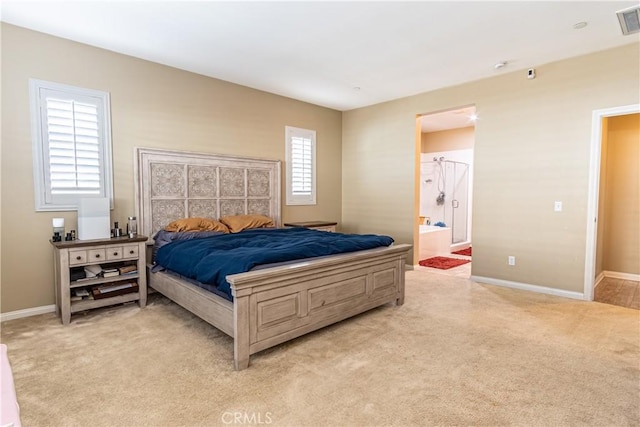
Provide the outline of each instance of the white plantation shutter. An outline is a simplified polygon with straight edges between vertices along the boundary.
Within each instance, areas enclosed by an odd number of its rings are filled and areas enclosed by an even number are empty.
[[[316,204],[316,161],[315,157],[316,133],[315,131],[285,126],[286,142],[287,186],[286,205],[312,205]]]
[[[94,105],[49,97],[45,100],[47,119],[47,134],[49,143],[48,156],[49,177],[52,194],[99,194],[101,185],[101,167],[100,142],[98,125],[98,108]]]
[[[291,144],[292,184],[292,194],[295,196],[307,196],[311,194],[312,190],[312,156],[311,152],[312,148],[312,141],[310,138],[298,137],[291,137]]]
[[[34,161],[36,181],[36,210],[66,210],[77,209],[78,199],[90,197],[111,197],[111,154],[108,97],[107,93],[60,85],[54,83],[31,80],[34,108]]]

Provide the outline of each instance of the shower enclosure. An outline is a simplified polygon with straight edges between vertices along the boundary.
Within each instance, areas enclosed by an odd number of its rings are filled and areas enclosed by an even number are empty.
[[[420,216],[428,220],[431,225],[444,224],[452,229],[452,244],[462,243],[468,241],[469,183],[469,165],[461,162],[446,160],[442,157],[434,157],[432,161],[421,162]]]

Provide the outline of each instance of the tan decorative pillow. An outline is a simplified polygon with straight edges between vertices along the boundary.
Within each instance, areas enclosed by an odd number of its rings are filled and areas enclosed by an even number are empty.
[[[226,233],[230,232],[226,225],[216,220],[205,218],[193,217],[195,218],[186,218],[174,221],[167,225],[164,229],[171,232],[196,231],[217,231]]]
[[[230,232],[235,233],[247,229],[269,227],[274,227],[275,225],[274,221],[270,218],[262,215],[237,215],[233,216],[227,216],[219,219],[222,223],[228,227]]]

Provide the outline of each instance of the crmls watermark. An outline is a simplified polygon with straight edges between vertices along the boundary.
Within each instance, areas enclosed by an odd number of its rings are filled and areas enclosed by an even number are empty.
[[[221,417],[221,421],[225,424],[232,425],[268,425],[273,422],[272,415],[270,412],[263,413],[257,412],[228,411],[223,413]]]

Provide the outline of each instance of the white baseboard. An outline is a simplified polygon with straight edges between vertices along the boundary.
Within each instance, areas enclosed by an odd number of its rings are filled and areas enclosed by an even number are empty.
[[[640,274],[635,274],[618,272],[610,271],[603,271],[601,274],[605,277],[614,278],[633,281],[640,281]]]
[[[472,275],[470,278],[472,281],[505,287],[552,295],[581,300],[586,299],[583,293],[559,289],[524,283],[516,282],[505,280]]]
[[[0,322],[38,315],[48,313],[55,312],[57,306],[53,305],[46,306],[37,307],[9,312],[0,314]]]

